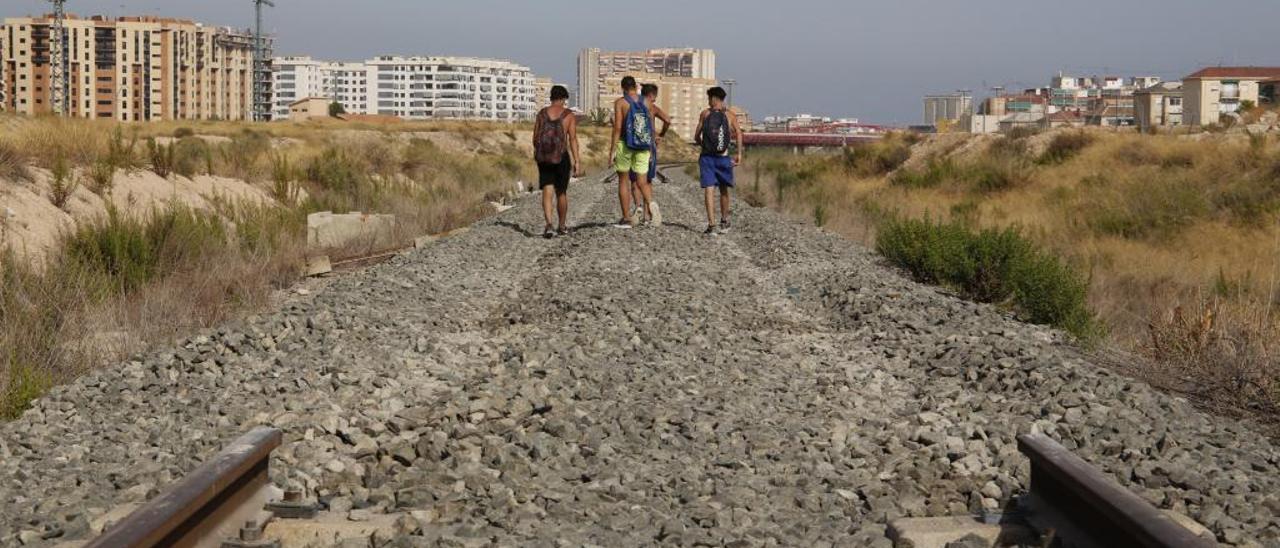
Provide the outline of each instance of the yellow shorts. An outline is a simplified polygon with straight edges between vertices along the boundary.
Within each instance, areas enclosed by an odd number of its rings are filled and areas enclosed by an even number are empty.
[[[617,172],[622,173],[633,172],[639,174],[648,174],[650,166],[651,150],[638,151],[629,149],[624,142],[620,141],[616,145],[615,162],[615,167]]]

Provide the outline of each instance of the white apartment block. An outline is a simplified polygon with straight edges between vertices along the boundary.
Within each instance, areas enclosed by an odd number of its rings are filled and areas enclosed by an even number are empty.
[[[369,113],[377,110],[373,94],[369,93],[369,84],[372,80],[369,65],[361,63],[319,61],[308,57],[276,57],[272,64],[273,104],[272,119],[280,120],[289,118],[291,104],[302,99],[313,98],[323,98],[340,103],[347,113]]]
[[[595,48],[587,48],[580,52],[578,60],[578,107],[585,112],[591,112],[609,105],[612,99],[620,95],[620,79],[627,74],[636,75],[641,82],[645,81],[645,76],[700,79],[716,81],[716,53],[710,49],[682,48],[665,48],[631,52],[608,52]]]
[[[311,97],[321,97],[340,102],[348,113],[394,116],[409,120],[444,119],[468,119],[502,121],[531,120],[536,113],[537,91],[534,76],[529,68],[504,60],[456,57],[410,57],[384,56],[358,63],[338,63],[319,61],[304,57],[281,57],[274,60],[275,119],[287,119],[289,103]]]

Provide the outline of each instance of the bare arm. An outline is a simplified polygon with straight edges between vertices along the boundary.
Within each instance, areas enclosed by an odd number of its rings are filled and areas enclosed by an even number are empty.
[[[734,162],[735,166],[741,164],[743,152],[745,147],[744,140],[744,132],[738,122],[736,114],[729,110],[729,120],[733,131],[735,135],[735,141],[737,144],[737,149]]]
[[[709,112],[708,110],[704,110],[700,115],[697,127],[694,133],[694,140],[695,144],[701,146],[702,142],[703,125],[707,117]]]
[[[671,126],[671,120],[665,111],[655,104],[653,108],[654,116],[659,120],[663,122],[663,127],[658,136],[664,138]]]
[[[579,148],[579,144],[577,132],[577,121],[576,116],[568,112],[567,131],[569,140],[572,168],[574,175],[581,175],[581,162]]]
[[[535,151],[537,150],[538,142],[538,136],[541,132],[542,126],[542,112],[540,111],[535,119],[535,124],[533,129],[532,142]]]
[[[610,142],[608,143],[609,157],[610,165],[615,158],[617,144],[621,137],[625,120],[626,113],[620,104],[623,101],[620,99],[615,101],[614,106],[614,112],[613,125]]]

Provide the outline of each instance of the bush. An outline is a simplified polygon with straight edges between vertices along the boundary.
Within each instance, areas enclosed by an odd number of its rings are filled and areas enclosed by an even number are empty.
[[[1010,305],[1029,321],[1046,324],[1064,329],[1082,339],[1091,339],[1097,335],[1096,323],[1086,304],[1087,284],[1081,276],[1055,256],[1041,251],[1016,228],[974,230],[959,222],[935,222],[929,219],[889,218],[880,226],[875,249],[892,263],[905,269],[918,281],[952,287],[967,298],[981,302]]]
[[[108,215],[104,222],[80,225],[63,242],[65,262],[78,267],[83,271],[96,273],[103,277],[108,289],[123,292],[133,291],[162,274],[173,271],[178,265],[193,265],[193,259],[215,250],[224,249],[228,244],[223,222],[214,214],[176,206],[164,211],[154,211],[146,218],[140,219],[122,215],[114,208],[108,207]]]
[[[868,145],[849,147],[844,149],[842,160],[846,171],[857,176],[868,177],[881,175],[889,173],[897,169],[911,157],[910,143],[907,139],[893,135],[879,142]]]
[[[139,169],[142,165],[136,150],[138,138],[135,131],[127,140],[121,128],[116,126],[109,138],[105,160],[116,169],[132,170]],[[99,160],[104,159],[100,155]]]
[[[208,172],[207,159],[211,154],[207,143],[202,139],[195,137],[186,137],[171,145],[172,149],[173,163],[172,169],[176,173],[188,178],[194,177],[203,168]]]
[[[51,170],[51,184],[50,199],[51,203],[60,209],[64,209],[75,192],[79,185],[77,176],[69,166],[65,158],[57,157]]]
[[[272,197],[279,203],[287,206],[297,204],[299,190],[296,180],[296,170],[292,167],[289,157],[284,153],[274,154],[272,160]]]
[[[147,143],[148,147],[148,155],[150,163],[150,169],[155,173],[161,177],[166,178],[174,171],[175,163],[175,150],[174,145],[166,145],[158,143],[155,139],[148,139]]]
[[[1050,141],[1044,153],[1036,161],[1041,164],[1052,165],[1061,164],[1075,157],[1092,143],[1093,137],[1083,131],[1077,131],[1056,134]]]
[[[1099,188],[1096,196],[1084,205],[1086,224],[1097,233],[1133,239],[1149,238],[1164,239],[1177,233],[1197,219],[1209,213],[1211,205],[1206,198],[1205,190],[1198,185],[1184,180],[1162,178],[1118,184],[1112,193]]]
[[[89,173],[90,191],[100,196],[105,197],[109,195],[113,187],[116,168],[106,158],[100,158],[93,163],[89,169]]]
[[[193,129],[189,127],[179,127],[174,130],[173,135],[174,138],[179,140],[190,137],[194,137],[195,133]]]
[[[1033,168],[1027,160],[1019,157],[1014,158],[1006,157],[987,157],[976,161],[967,167],[963,175],[978,192],[999,192],[1026,185],[1030,183],[1034,176]]]

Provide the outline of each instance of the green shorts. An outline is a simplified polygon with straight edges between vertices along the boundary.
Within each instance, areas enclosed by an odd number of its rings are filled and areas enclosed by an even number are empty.
[[[638,151],[629,149],[624,142],[620,141],[616,145],[615,162],[615,167],[617,172],[622,173],[633,172],[638,174],[643,173],[648,173],[651,156],[651,150]]]

